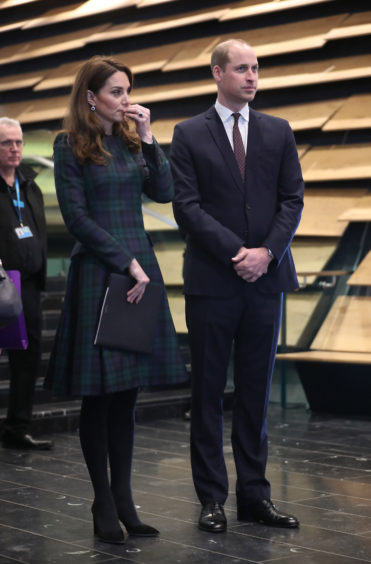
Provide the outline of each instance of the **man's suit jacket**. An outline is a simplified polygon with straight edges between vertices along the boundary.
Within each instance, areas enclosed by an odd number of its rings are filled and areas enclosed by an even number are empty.
[[[192,295],[225,296],[234,294],[245,283],[234,271],[231,259],[243,245],[251,248],[265,246],[271,249],[275,257],[268,270],[255,284],[263,292],[292,291],[298,286],[293,258],[289,247],[298,225],[303,205],[304,185],[293,133],[288,123],[284,120],[257,112],[250,108],[246,162],[246,182],[242,180],[236,160],[222,122],[213,106],[206,112],[178,124],[175,129],[170,154],[170,158],[175,185],[175,195],[173,204],[175,218],[186,238],[187,243],[184,266],[185,293]]]

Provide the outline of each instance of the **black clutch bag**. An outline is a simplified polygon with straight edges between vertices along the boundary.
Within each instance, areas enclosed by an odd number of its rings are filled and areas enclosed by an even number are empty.
[[[109,282],[103,302],[94,344],[108,348],[146,353],[151,353],[156,325],[165,289],[161,283],[150,282],[147,286],[141,301],[137,304],[127,302],[127,291],[135,284],[135,280],[128,276],[112,273],[109,278]]]

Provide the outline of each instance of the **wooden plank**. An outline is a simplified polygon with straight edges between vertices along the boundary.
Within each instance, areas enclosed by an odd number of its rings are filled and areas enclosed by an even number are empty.
[[[129,66],[134,74],[159,70],[165,65],[169,58],[180,49],[184,42],[145,49],[114,54],[114,58],[124,63]],[[45,77],[34,89],[35,91],[72,86],[79,66],[85,62],[85,60],[80,60],[61,65],[57,68],[51,69],[45,72]]]
[[[304,206],[301,220],[298,229],[296,233],[296,237],[310,236],[315,237],[341,237],[347,226],[346,222],[340,223],[337,218],[344,212],[354,205],[368,192],[368,188],[333,188],[319,187],[317,188],[306,188],[304,196]]]
[[[371,34],[371,11],[367,11],[365,12],[357,12],[349,15],[340,25],[329,31],[325,38],[328,40],[348,38]]]
[[[367,179],[371,178],[371,143],[365,143],[363,144],[357,144],[336,146],[320,147],[311,148],[301,159],[301,163],[303,175],[305,181],[317,181]]]
[[[61,96],[52,98],[36,100],[34,101],[21,112],[18,118],[21,123],[24,124],[39,122],[59,120],[63,118],[67,111],[70,97],[68,96]]]
[[[312,344],[310,349],[317,350],[371,353],[371,297],[357,296],[339,296],[334,303]]]
[[[56,68],[45,71],[45,75],[43,79],[34,87],[33,91],[39,91],[64,87],[69,87],[73,85],[75,78],[77,72],[81,64],[85,62],[83,59],[79,61],[69,62],[56,67]]]
[[[152,202],[145,202],[143,205],[143,210],[144,226],[147,231],[177,230],[178,228],[175,221],[174,217],[171,203],[163,204],[157,203],[150,201]]]
[[[313,362],[357,364],[371,364],[371,353],[355,353],[345,352],[323,351],[310,351],[306,351],[289,353],[280,353],[276,355],[276,358],[280,360],[296,362]]]
[[[183,258],[185,247],[185,243],[181,240],[179,241],[165,241],[160,243],[156,242],[154,249],[166,286],[172,285],[183,286]]]
[[[168,289],[167,293],[169,304],[170,309],[176,331],[179,334],[183,334],[187,333],[187,328],[185,318],[185,313],[184,296],[179,292],[169,291]]]
[[[346,14],[318,18],[276,26],[272,26],[247,30],[245,29],[234,32],[234,36],[246,41],[253,46],[258,57],[280,54],[322,47],[326,42],[324,38],[327,32],[334,26],[342,22],[346,18]],[[227,33],[191,40],[170,60],[163,70],[167,71],[185,68],[191,68],[210,65],[211,54],[216,44],[229,39],[231,35]]]
[[[359,201],[355,202],[355,206],[348,209],[344,212],[338,217],[338,221],[357,222],[366,222],[371,221],[371,194],[366,194],[368,195],[363,196]]]
[[[1,11],[3,9],[11,8],[23,5],[24,4],[29,4],[33,2],[35,2],[38,0],[4,0],[0,3],[0,7]]]
[[[83,47],[91,34],[94,34],[107,28],[109,24],[105,24],[68,33],[57,35],[52,38],[46,37],[32,41],[24,42],[7,46],[0,49],[0,64],[10,63],[27,60],[33,58],[51,55],[57,52],[62,52]]]
[[[186,119],[185,117],[183,118],[178,118],[158,120],[154,121],[151,125],[151,130],[154,136],[159,144],[170,144],[172,140],[173,133],[175,125],[180,122]]]
[[[294,131],[298,131],[307,129],[322,128],[326,123],[346,101],[346,99],[338,99],[336,100],[331,100],[286,106],[282,106],[273,108],[265,108],[261,110],[265,113],[282,118],[287,120]]]
[[[293,255],[300,282],[304,272],[305,273],[311,271],[316,273],[323,270],[337,248],[338,242],[338,238],[327,238],[325,237],[319,240],[307,239],[302,239],[295,236],[294,240],[291,246],[291,250]],[[316,276],[311,276],[307,274],[307,284],[312,284],[315,280]]]
[[[287,321],[286,336],[286,345],[291,346],[297,346],[302,333],[315,309],[321,297],[321,292],[303,293],[305,292],[295,292],[287,295],[286,308]],[[282,344],[282,330],[279,337],[279,344]]]
[[[371,55],[367,54],[311,62],[280,66],[279,74],[276,67],[260,68],[259,89],[285,88],[295,86],[315,84],[358,78],[363,78],[366,76],[371,76]]]
[[[3,91],[3,92],[26,88],[31,88],[34,86],[44,78],[44,71],[41,70],[28,73],[24,73],[15,75],[11,75],[3,77],[0,82],[0,92]],[[26,105],[28,102],[25,102]]]
[[[103,2],[100,0],[88,0],[83,2],[79,2],[74,5],[68,5],[62,9],[60,8],[54,8],[44,14],[40,17],[32,20],[24,26],[25,29],[49,25],[66,22],[77,19],[88,17],[120,8],[125,8],[135,6],[138,0],[106,0]]]
[[[350,57],[293,65],[282,65],[278,74],[277,67],[263,68],[260,73],[259,86],[260,90],[290,87],[330,82],[334,80],[344,80],[371,76],[371,55],[363,55],[355,57]],[[147,102],[216,94],[216,87],[214,81],[209,79],[184,83],[169,84],[145,88],[136,89],[133,95],[138,103]]]
[[[31,103],[29,102],[15,102],[17,103],[1,104],[0,102],[0,115],[3,116],[20,121],[19,117],[23,111],[30,107]]]
[[[337,108],[322,129],[326,131],[353,129],[371,128],[371,94],[367,93],[367,94],[352,95],[344,104]]]
[[[203,80],[184,83],[180,83],[134,89],[131,98],[132,103],[147,103],[161,101],[172,100],[210,94],[216,94],[217,90],[214,82],[208,79]]]
[[[304,154],[305,155],[308,150],[310,149],[310,145],[297,145],[298,156],[300,160]]]
[[[338,221],[357,222],[367,222],[371,221],[371,195],[367,194],[355,203],[354,207],[352,207],[343,212],[338,218]]]
[[[152,47],[148,49],[143,49],[135,51],[115,54],[114,57],[126,63],[131,69],[134,74],[162,69],[169,59],[171,57],[178,51],[184,43],[182,42],[178,42],[171,44],[167,44],[156,47]]]
[[[138,0],[137,4],[137,8],[142,8],[154,5],[178,1],[180,0]]]
[[[110,40],[139,35],[161,32],[167,29],[174,29],[180,27],[184,27],[211,21],[217,21],[220,15],[224,13],[226,9],[217,9],[215,10],[199,10],[194,12],[190,12],[176,16],[170,16],[163,18],[150,19],[124,24],[115,25],[103,32],[95,34],[90,37],[89,42],[97,42]]]
[[[348,279],[347,283],[351,286],[371,286],[371,251],[369,251],[355,271],[352,276]]]
[[[246,5],[248,3],[242,3],[242,7],[229,10],[221,19],[221,21],[227,20],[244,18],[257,15],[298,8],[311,5],[331,2],[335,0],[284,0],[278,1],[274,0],[269,2],[260,2],[255,4],[258,4],[254,6]]]
[[[3,25],[0,26],[0,34],[2,33],[6,33],[10,31],[13,31],[19,29],[19,31],[26,22],[27,24],[27,20],[22,21],[21,19],[21,21],[13,22],[9,24]],[[1,5],[0,8],[1,10]]]
[[[211,54],[215,46],[222,40],[222,36],[218,35],[217,36],[203,37],[184,42],[182,46],[174,56],[170,57],[168,62],[164,66],[162,70],[165,72],[179,69],[200,67],[203,66],[210,66]]]

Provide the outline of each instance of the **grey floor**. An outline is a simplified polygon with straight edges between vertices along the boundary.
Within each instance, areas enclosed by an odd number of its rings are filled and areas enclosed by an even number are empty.
[[[225,452],[230,475],[230,494],[226,507],[229,531],[218,535],[201,532],[196,527],[199,511],[191,480],[188,439],[190,425],[181,419],[159,419],[137,425],[133,481],[136,502],[142,519],[160,529],[162,535],[156,539],[128,539],[125,545],[108,545],[93,539],[90,510],[93,493],[81,455],[77,433],[53,435],[56,445],[53,452],[28,453],[0,448],[0,564],[15,562],[44,564],[57,563],[131,562],[141,564],[211,563],[216,564],[257,563],[288,564],[359,564],[371,561],[371,420],[312,415],[302,407],[284,411],[271,405],[269,418],[270,452],[268,475],[272,484],[272,497],[279,507],[298,516],[301,522],[300,530],[273,529],[257,524],[241,524],[236,519],[234,488],[235,474],[229,439],[231,415],[227,414]]]

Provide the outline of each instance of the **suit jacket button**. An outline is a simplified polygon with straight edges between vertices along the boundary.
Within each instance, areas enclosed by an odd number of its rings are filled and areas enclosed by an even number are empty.
[[[247,211],[251,210],[251,206],[247,204],[246,205],[246,211]]]

